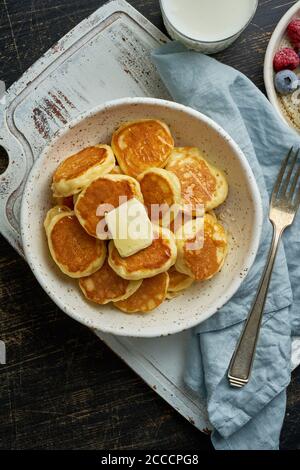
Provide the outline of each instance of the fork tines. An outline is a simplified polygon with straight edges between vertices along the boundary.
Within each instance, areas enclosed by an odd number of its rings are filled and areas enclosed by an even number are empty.
[[[295,211],[300,203],[300,193],[298,185],[300,176],[300,164],[299,159],[300,149],[293,150],[293,146],[289,151],[287,155],[282,163],[277,179],[275,183],[272,195],[272,203],[274,203],[278,200],[283,200],[291,206]]]

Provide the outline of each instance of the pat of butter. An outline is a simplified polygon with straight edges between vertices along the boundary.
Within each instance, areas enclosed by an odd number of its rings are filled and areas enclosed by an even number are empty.
[[[110,232],[120,256],[125,257],[131,256],[141,250],[150,246],[153,240],[153,228],[145,207],[139,200],[133,198],[122,204],[105,215],[105,219]]]

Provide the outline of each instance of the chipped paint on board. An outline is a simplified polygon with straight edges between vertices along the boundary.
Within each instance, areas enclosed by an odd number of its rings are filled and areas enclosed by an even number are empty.
[[[67,105],[69,105],[71,109],[76,109],[76,107],[65,95],[61,90],[58,90],[57,92],[61,99],[65,101]]]
[[[168,99],[169,97],[150,59],[150,51],[166,40],[165,36],[124,1],[117,0],[107,4],[101,8],[90,18],[82,23],[60,41],[14,85],[10,89],[7,95],[6,120],[9,130],[4,137],[10,141],[18,141],[30,167],[32,162],[40,153],[53,136],[65,123],[77,117],[79,113],[89,110],[99,103],[112,99],[129,96],[151,96]],[[155,377],[150,382],[155,390],[181,412],[185,415],[190,415],[191,411],[185,411],[175,395],[181,395],[178,389],[179,384],[173,385],[167,379],[162,387],[160,371],[155,369]],[[9,214],[1,219],[1,231],[15,248],[20,252],[20,241],[18,227],[4,226],[3,220],[7,218],[13,225],[13,208],[20,194],[14,194],[13,182],[7,180],[7,187],[10,195]],[[138,374],[148,382],[145,372],[151,368],[150,363],[146,359],[144,365],[135,369]],[[26,165],[22,165],[22,170],[19,180],[15,180],[18,192],[22,190]],[[198,428],[206,427],[201,408],[196,411]],[[0,207],[2,214],[8,201],[3,198]],[[119,37],[126,34],[127,44],[120,49],[120,44],[126,42]],[[14,154],[17,162],[20,153],[15,145]],[[143,360],[141,354],[137,352],[138,360]],[[110,347],[117,352],[117,348],[111,343]],[[170,385],[175,390],[168,393]],[[128,364],[133,368],[133,363],[129,359]],[[185,408],[189,410],[188,402]],[[30,143],[27,149],[26,142]]]
[[[48,139],[50,135],[49,131],[49,127],[46,115],[45,115],[44,111],[37,107],[36,106],[33,110],[32,116],[34,123],[35,128],[38,132],[44,139]]]
[[[68,116],[65,116],[62,108],[57,105],[54,101],[47,98],[43,98],[43,108],[47,114],[50,118],[50,119],[55,118],[57,118],[63,125],[67,124],[68,120]]]
[[[61,40],[24,74],[18,82],[12,86],[5,96],[7,101],[4,118],[9,129],[5,138],[15,137],[23,147],[27,160],[31,163],[26,166],[28,171],[32,162],[61,127],[76,118],[80,112],[86,111],[103,101],[124,96],[154,96],[164,98],[169,97],[150,59],[151,48],[155,48],[167,38],[124,1],[114,1],[101,8],[85,21],[76,27]],[[9,222],[13,226],[19,225],[8,218],[4,234],[14,246],[15,231],[9,229]],[[12,190],[15,180],[7,180],[8,193],[11,192],[10,203],[13,207],[15,195]],[[24,175],[18,181],[24,183]],[[59,82],[59,90],[55,85]],[[11,173],[14,174],[11,163]],[[3,199],[2,206],[6,205]],[[22,190],[20,186],[18,193]]]

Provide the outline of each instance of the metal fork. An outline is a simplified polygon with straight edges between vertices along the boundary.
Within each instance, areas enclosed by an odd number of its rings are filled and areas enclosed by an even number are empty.
[[[253,303],[252,307],[229,366],[228,375],[229,382],[232,386],[240,388],[248,383],[252,368],[266,299],[273,268],[279,243],[284,230],[293,223],[297,211],[300,203],[300,192],[298,188],[298,183],[300,175],[300,166],[298,159],[300,148],[295,153],[291,147],[281,166],[272,194],[270,203],[269,218],[273,227],[273,237],[266,265],[260,281],[258,291]]]

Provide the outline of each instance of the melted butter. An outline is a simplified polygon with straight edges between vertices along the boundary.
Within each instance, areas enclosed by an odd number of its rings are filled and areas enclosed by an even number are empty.
[[[104,178],[100,178],[92,182],[89,187],[85,190],[85,194],[81,197],[76,205],[76,209],[84,221],[84,225],[86,229],[91,235],[96,236],[97,223],[104,217],[97,215],[97,208],[103,204],[111,205],[117,208],[120,202],[120,197],[125,197],[128,199],[134,198],[134,188],[127,180],[114,181]]]
[[[151,245],[153,238],[153,231],[151,223],[144,205],[134,197],[106,214],[105,219],[109,230],[113,238],[115,246],[122,257],[128,257],[146,248]]]

